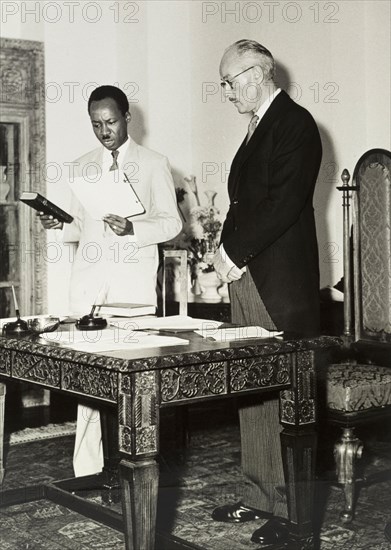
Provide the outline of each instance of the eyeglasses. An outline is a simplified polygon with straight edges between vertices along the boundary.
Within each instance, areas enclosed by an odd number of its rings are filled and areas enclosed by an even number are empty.
[[[234,76],[230,79],[226,79],[222,81],[221,82],[220,84],[223,89],[225,90],[227,85],[229,86],[232,91],[233,89],[233,83],[232,85],[233,80],[242,74],[255,67],[256,66],[252,66],[242,71]]]

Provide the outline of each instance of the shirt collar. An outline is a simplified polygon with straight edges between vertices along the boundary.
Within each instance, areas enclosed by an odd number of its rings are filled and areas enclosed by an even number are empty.
[[[277,88],[272,94],[270,94],[266,101],[262,103],[258,110],[254,113],[255,116],[256,114],[259,118],[257,122],[258,125],[259,122],[265,114],[271,104],[277,96],[281,91],[281,88]]]
[[[124,156],[130,142],[130,136],[128,135],[126,140],[117,150],[119,154],[118,157],[118,162],[120,166],[123,162]],[[103,154],[103,162],[109,163],[113,163],[112,151],[104,147]]]

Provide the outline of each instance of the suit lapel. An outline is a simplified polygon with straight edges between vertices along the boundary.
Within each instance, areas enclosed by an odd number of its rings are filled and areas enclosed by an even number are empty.
[[[238,150],[232,162],[228,180],[228,191],[230,196],[232,196],[235,188],[237,179],[239,175],[241,164],[242,166],[242,161],[241,161],[244,150],[246,146],[246,141],[247,135],[243,141]]]
[[[264,136],[272,126],[278,116],[286,110],[291,100],[283,89],[274,100],[259,123],[247,146],[246,143],[246,136],[236,154],[233,161],[229,177],[228,188],[230,196],[233,197],[236,192],[241,168],[247,160],[261,145],[262,140]]]
[[[90,163],[95,163],[100,167],[102,167],[103,161],[103,157],[104,147],[102,146],[93,151],[91,155],[91,159],[90,157],[88,161]]]
[[[243,164],[255,150],[259,147],[263,137],[275,121],[277,116],[280,116],[283,111],[285,111],[291,100],[285,91],[281,91],[274,100],[262,118],[249,142],[245,147],[240,159],[241,163]]]
[[[121,167],[123,171],[126,175],[129,181],[131,181],[133,186],[135,182],[140,183],[142,180],[140,172],[141,168],[140,166],[138,145],[129,135],[128,142],[129,140],[128,146],[125,152],[124,159]]]
[[[127,148],[125,152],[124,163],[135,162],[138,158],[137,149],[138,145],[129,135],[128,139],[129,143]]]

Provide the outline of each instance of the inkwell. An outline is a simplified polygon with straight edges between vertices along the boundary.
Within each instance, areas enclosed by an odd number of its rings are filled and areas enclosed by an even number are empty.
[[[28,326],[27,322],[20,318],[20,313],[18,303],[16,297],[14,286],[12,284],[12,291],[14,304],[15,312],[17,318],[16,320],[5,324],[2,329],[2,336],[12,336],[16,337],[26,335],[32,333]]]
[[[107,321],[105,318],[97,316],[93,316],[98,303],[98,299],[102,292],[102,288],[96,298],[91,310],[89,314],[84,316],[77,320],[75,325],[77,329],[89,331],[90,330],[101,330],[107,327]]]

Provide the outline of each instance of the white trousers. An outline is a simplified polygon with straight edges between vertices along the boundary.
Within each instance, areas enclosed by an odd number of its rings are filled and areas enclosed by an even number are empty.
[[[103,453],[101,429],[100,418],[100,414],[98,410],[79,404],[78,406],[76,435],[73,459],[73,465],[76,478],[77,477],[95,474],[101,472],[103,465]]]

